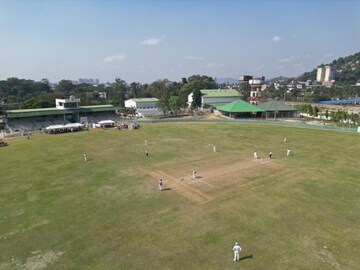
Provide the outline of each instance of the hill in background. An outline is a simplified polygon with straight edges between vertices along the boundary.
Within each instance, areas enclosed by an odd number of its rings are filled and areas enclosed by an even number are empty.
[[[341,57],[335,60],[330,63],[325,64],[327,65],[331,65],[335,67],[336,72],[335,77],[335,81],[340,84],[355,84],[360,78],[360,52],[351,55],[346,57]],[[297,78],[298,81],[315,80],[316,76],[317,68],[316,68],[311,71],[303,74]],[[323,64],[319,66],[325,66]]]

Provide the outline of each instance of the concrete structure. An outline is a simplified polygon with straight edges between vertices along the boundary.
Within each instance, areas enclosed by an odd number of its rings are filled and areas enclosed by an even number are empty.
[[[325,70],[324,67],[318,67],[317,70],[316,81],[320,82],[324,81],[325,74]]]
[[[81,106],[79,106],[80,100],[75,98],[74,96],[70,96],[69,99],[55,99],[56,107],[50,108],[27,109],[13,110],[7,110],[5,117],[5,129],[3,126],[3,129],[13,132],[17,130],[27,131],[32,130],[40,130],[48,126],[55,125],[66,125],[79,122],[84,123],[96,123],[99,121],[106,119],[117,120],[118,116],[116,111],[121,109],[121,107],[115,107],[111,105]]]
[[[324,81],[326,82],[333,81],[335,78],[335,68],[332,66],[325,66],[325,70]]]
[[[118,118],[116,111],[122,109],[119,107],[115,107],[111,105],[99,105],[95,106],[79,106],[75,108],[66,108],[68,109],[56,108],[25,109],[17,110],[6,110],[5,129],[11,132],[19,130],[25,131],[34,130],[40,130],[48,126],[55,125],[65,125],[78,122],[85,123],[96,123],[102,120],[117,120]]]
[[[157,109],[157,105],[158,99],[156,98],[134,98],[125,101],[125,107],[130,108],[146,110],[147,109]]]
[[[130,108],[132,108],[136,110],[136,116],[139,117],[155,117],[160,115],[163,113],[158,109],[157,105],[158,99],[156,98],[134,98],[125,101],[125,107]]]
[[[317,72],[316,81],[321,82],[327,82],[334,81],[335,77],[335,68],[332,66],[328,65],[326,66],[317,68]]]
[[[261,77],[257,77],[249,80],[250,90],[250,95],[249,102],[254,105],[256,105],[260,102],[259,101],[265,80],[265,77],[263,76]]]
[[[204,89],[200,90],[201,94],[202,94],[201,99],[201,106],[203,107],[204,103],[210,105],[214,107],[216,106],[225,104],[240,99],[240,96],[238,91],[234,89]],[[193,100],[193,93],[192,93],[188,95],[188,106],[190,107]]]
[[[249,80],[253,79],[253,76],[247,75],[240,75],[238,79],[239,83],[248,83],[249,81]]]
[[[55,99],[56,107],[58,109],[71,109],[78,108],[78,104],[80,103],[80,99],[76,99],[72,94],[69,98],[70,99]]]

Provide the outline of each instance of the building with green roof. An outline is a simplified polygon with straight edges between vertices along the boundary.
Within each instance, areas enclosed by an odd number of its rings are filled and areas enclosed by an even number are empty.
[[[157,103],[158,105],[158,99],[156,98],[131,98],[133,99],[126,100],[125,103],[125,107],[130,108],[132,108],[136,110],[136,114],[138,117],[142,117],[157,116],[161,114],[161,112],[158,108]]]
[[[275,100],[270,100],[270,101],[259,103],[258,106],[266,111],[265,116],[267,118],[296,118],[300,117],[300,113],[297,109],[290,106],[282,102]]]
[[[34,117],[47,116],[62,115],[60,116],[67,115],[71,115],[75,114],[77,115],[90,113],[107,112],[114,112],[121,107],[116,107],[112,105],[97,105],[95,106],[80,106],[76,108],[66,109],[57,109],[56,107],[50,108],[27,109],[11,110],[6,110],[6,115],[8,119],[21,118]]]
[[[240,99],[240,95],[238,91],[234,89],[204,89],[200,90],[201,94],[202,94],[201,101],[202,106],[204,106],[204,104],[208,104],[215,107],[219,105],[222,105]],[[193,100],[193,93],[192,93],[188,95],[188,105],[190,106]]]
[[[240,118],[245,118],[262,117],[262,115],[265,111],[265,110],[249,103],[239,99],[230,103],[223,105],[218,106],[216,107],[218,111],[227,116],[229,116],[235,118],[242,117]]]
[[[113,120],[118,117],[116,111],[124,108],[111,105],[81,106],[77,106],[80,100],[72,96],[68,99],[56,99],[56,107],[50,108],[25,109],[13,110],[6,110],[5,126],[11,130],[32,130],[45,128],[47,126],[57,124],[65,124],[79,122],[95,123],[100,120],[109,119]]]

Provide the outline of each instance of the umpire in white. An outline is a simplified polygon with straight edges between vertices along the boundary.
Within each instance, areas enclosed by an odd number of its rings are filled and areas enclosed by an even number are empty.
[[[240,259],[240,254],[241,248],[238,243],[239,242],[235,242],[235,244],[233,248],[234,255],[234,259],[232,260],[236,261],[239,261]]]

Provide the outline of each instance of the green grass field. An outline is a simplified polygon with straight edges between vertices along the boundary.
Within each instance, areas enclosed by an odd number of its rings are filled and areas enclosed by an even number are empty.
[[[9,140],[10,146],[0,148],[0,269],[258,269],[359,269],[360,263],[360,139],[359,134],[320,130],[250,124],[208,123],[161,123],[142,125],[141,129],[129,131],[106,130],[57,135],[40,135]],[[242,246],[241,262],[232,262],[232,247],[236,240]],[[161,176],[164,181],[164,191],[158,192],[158,180]],[[198,179],[192,180],[190,173],[197,170]],[[252,160],[255,149],[262,159]],[[291,149],[293,155],[286,157],[287,147]],[[83,152],[88,154],[88,162],[83,161]],[[212,144],[217,144],[218,153],[213,152]],[[271,150],[274,158],[269,160],[267,153]],[[146,148],[150,157],[145,157]],[[282,142],[285,135],[288,142]],[[146,138],[149,145],[143,145]]]

